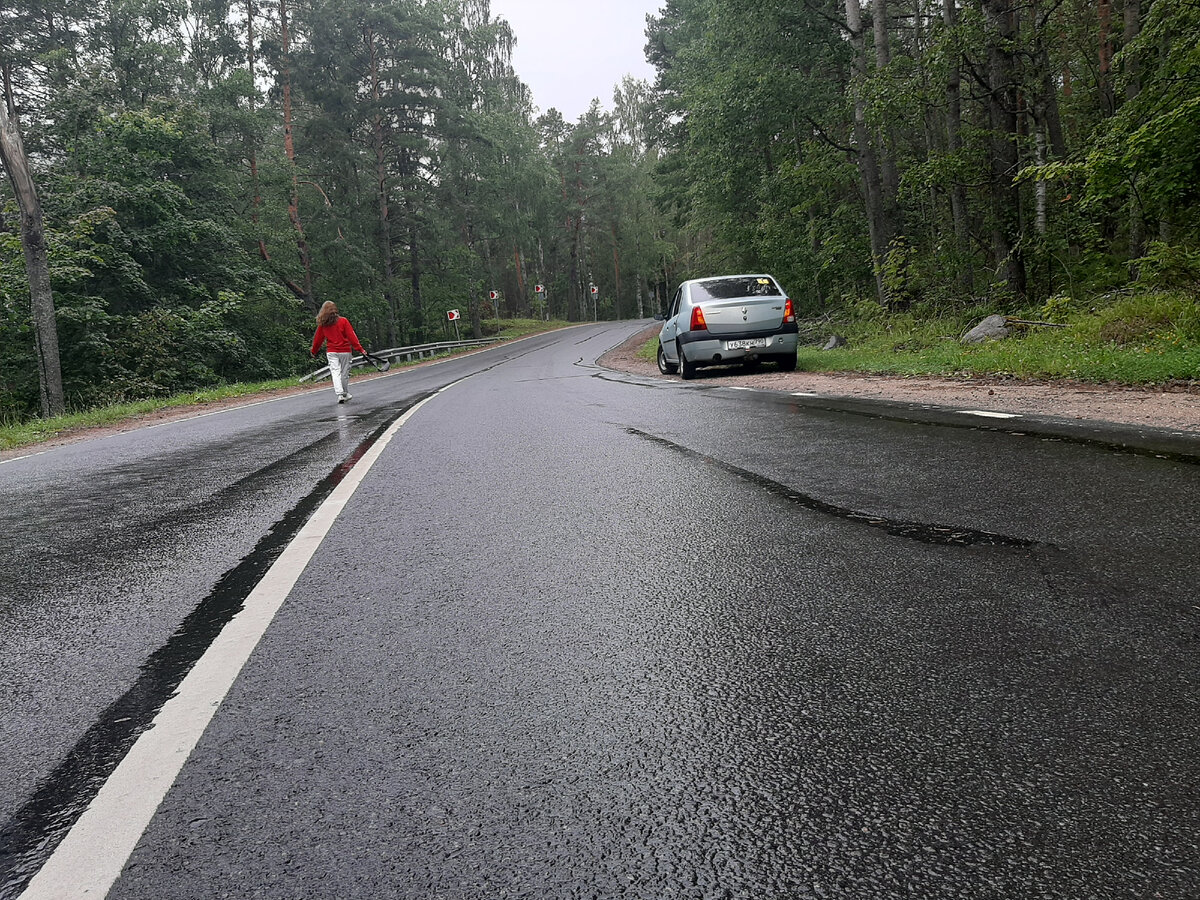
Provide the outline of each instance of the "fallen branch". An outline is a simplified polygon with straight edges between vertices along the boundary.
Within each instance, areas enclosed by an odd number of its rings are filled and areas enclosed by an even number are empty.
[[[1066,323],[1055,323],[1031,320],[1020,319],[1006,316],[1005,319],[1006,324],[1011,325],[1035,326],[1058,327],[1068,327]]]

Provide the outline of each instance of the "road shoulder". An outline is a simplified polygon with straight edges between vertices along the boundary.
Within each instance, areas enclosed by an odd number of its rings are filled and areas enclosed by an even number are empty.
[[[1041,382],[1002,378],[962,377],[910,377],[845,373],[780,372],[766,364],[754,372],[732,367],[701,369],[695,384],[745,387],[789,393],[807,393],[834,400],[875,400],[959,410],[969,410],[1053,419],[1085,425],[1118,425],[1165,430],[1200,436],[1200,389],[1136,387],[1063,381]],[[678,380],[676,376],[661,376],[654,362],[637,357],[637,351],[658,333],[659,324],[655,323],[599,358],[600,365],[620,372],[664,380]]]

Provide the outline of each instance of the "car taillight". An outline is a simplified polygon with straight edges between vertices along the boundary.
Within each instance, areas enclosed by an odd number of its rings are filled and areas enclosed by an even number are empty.
[[[689,330],[693,331],[708,330],[703,312],[701,308],[698,306],[693,308],[691,316]]]
[[[792,300],[788,298],[785,299],[784,316],[783,318],[785,323],[794,323],[796,319]]]

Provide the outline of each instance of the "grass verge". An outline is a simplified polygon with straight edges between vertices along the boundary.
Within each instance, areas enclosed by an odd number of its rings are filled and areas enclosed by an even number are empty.
[[[110,425],[160,410],[213,403],[243,396],[269,393],[295,387],[297,383],[295,377],[261,382],[231,384],[198,391],[181,393],[167,397],[127,402],[71,413],[62,416],[0,425],[0,451],[38,443],[71,431]]]
[[[871,303],[861,303],[820,320],[803,323],[797,369],[812,372],[855,372],[896,375],[972,376],[1034,380],[1066,380],[1139,386],[1192,383],[1200,379],[1200,303],[1190,295],[1148,292],[1093,300],[1087,307],[1077,307],[1056,297],[1042,306],[1013,311],[976,307],[949,314],[920,310],[892,314]],[[1011,318],[1050,323],[1043,325],[1015,325],[1011,337],[972,346],[960,343],[963,334],[987,315],[1006,312]],[[847,346],[831,350],[818,349],[835,333],[847,338]],[[652,338],[637,354],[646,360],[655,359],[658,338]]]

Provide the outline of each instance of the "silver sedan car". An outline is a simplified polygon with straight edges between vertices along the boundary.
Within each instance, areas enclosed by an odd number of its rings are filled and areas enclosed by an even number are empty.
[[[674,295],[659,336],[658,367],[663,374],[679,373],[683,379],[693,378],[698,367],[734,363],[750,364],[762,360],[775,362],[782,370],[794,370],[797,363],[798,328],[792,302],[774,278],[766,273],[693,279],[682,283]]]

